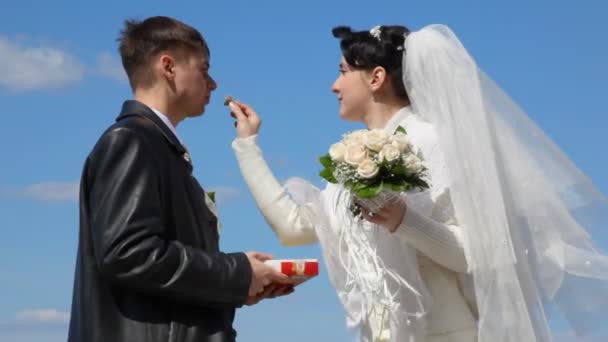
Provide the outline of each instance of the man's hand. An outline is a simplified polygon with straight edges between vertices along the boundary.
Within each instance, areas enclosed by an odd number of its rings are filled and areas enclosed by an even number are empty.
[[[256,112],[252,108],[245,104],[235,100],[231,100],[228,105],[231,111],[231,116],[236,119],[235,125],[237,132],[237,137],[242,138],[246,138],[253,135],[258,134],[261,125],[261,121]]]
[[[290,281],[288,276],[265,264],[264,261],[272,259],[272,255],[256,252],[247,252],[245,253],[249,260],[252,270],[252,278],[249,290],[249,296],[254,297],[263,293],[267,286],[273,283],[284,284],[289,284]]]
[[[363,218],[370,222],[380,225],[384,227],[392,233],[395,232],[403,220],[405,216],[407,209],[407,205],[403,199],[399,199],[395,201],[390,203],[389,203],[383,207],[376,213],[372,213],[359,203],[361,207],[361,211]]]
[[[284,296],[293,293],[294,289],[292,285],[275,284],[271,284],[265,288],[263,292],[257,295],[253,296],[249,296],[246,301],[245,304],[250,306],[259,303],[261,300],[266,299],[274,298]]]

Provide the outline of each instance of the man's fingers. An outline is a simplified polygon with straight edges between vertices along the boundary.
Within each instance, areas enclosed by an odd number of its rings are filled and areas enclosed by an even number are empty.
[[[259,261],[263,261],[270,260],[274,258],[273,255],[267,253],[263,253],[255,251],[249,251],[244,254],[247,254],[249,257]]]
[[[257,304],[261,300],[261,296],[257,294],[255,295],[249,295],[247,299],[246,300],[245,304],[251,306]]]
[[[275,284],[267,284],[260,293],[256,295],[258,301],[263,299],[271,297],[271,294],[277,290],[277,285]]]
[[[273,297],[278,297],[287,295],[295,291],[293,286],[279,286],[281,287],[277,287],[270,296]]]
[[[255,252],[254,251],[253,256],[254,258],[258,260],[263,262],[274,258],[273,255],[265,253]]]
[[[280,272],[273,270],[273,271],[269,276],[273,281],[284,284],[289,284],[291,283],[290,278],[286,275]]]
[[[275,293],[277,290],[277,285],[275,284],[271,284],[267,286],[266,286],[262,295],[260,296],[263,298],[271,298],[273,293]]]
[[[262,290],[254,295],[249,295],[245,303],[245,304],[250,305],[254,305],[258,303],[262,300],[267,298],[271,298],[275,297],[274,293],[276,293],[282,290],[275,284],[270,284],[262,289]]]
[[[294,292],[295,292],[295,288],[293,287],[289,287],[285,288],[285,292],[284,290],[280,295],[281,296],[289,295],[290,294]]]
[[[261,286],[257,287],[256,294],[256,296],[264,292],[264,286],[267,286],[265,285],[263,286]]]

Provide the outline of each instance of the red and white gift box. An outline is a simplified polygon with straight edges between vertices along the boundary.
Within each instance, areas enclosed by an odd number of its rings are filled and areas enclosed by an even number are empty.
[[[298,285],[318,275],[319,273],[319,264],[317,259],[276,259],[264,261],[266,264],[288,276],[294,281],[294,285]]]

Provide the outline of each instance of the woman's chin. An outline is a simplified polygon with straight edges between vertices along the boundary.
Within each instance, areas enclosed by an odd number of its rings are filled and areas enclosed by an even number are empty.
[[[346,121],[357,122],[361,121],[359,117],[359,116],[347,111],[340,110],[339,114],[341,119]]]

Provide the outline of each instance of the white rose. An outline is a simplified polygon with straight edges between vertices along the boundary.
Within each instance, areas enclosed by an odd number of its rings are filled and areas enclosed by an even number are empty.
[[[422,161],[414,154],[408,154],[404,159],[404,165],[408,173],[417,173],[421,171],[423,167]]]
[[[411,149],[411,144],[406,134],[404,134],[400,132],[397,133],[390,138],[392,144],[398,148],[400,152],[405,152]]]
[[[389,143],[389,135],[383,130],[378,129],[374,129],[369,131],[365,133],[364,138],[364,142],[365,146],[374,151],[378,152],[382,149],[385,144]]]
[[[344,141],[347,145],[354,144],[364,144],[364,135],[366,131],[367,130],[358,130],[350,133],[344,137]]]
[[[368,153],[366,149],[363,145],[359,144],[346,144],[346,149],[344,157],[344,161],[350,165],[357,166],[364,160],[368,157]]]
[[[332,145],[329,150],[329,154],[332,160],[338,162],[343,162],[346,150],[346,145],[340,142],[339,142]]]
[[[377,175],[377,174],[379,170],[378,166],[370,159],[364,159],[359,165],[357,169],[357,173],[363,178],[367,179],[372,178]]]
[[[380,161],[387,160],[385,161],[391,162],[399,158],[400,156],[400,151],[396,146],[389,144],[383,146],[382,150],[379,152],[378,157]]]

